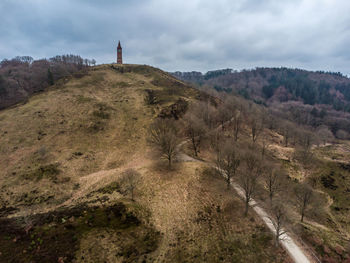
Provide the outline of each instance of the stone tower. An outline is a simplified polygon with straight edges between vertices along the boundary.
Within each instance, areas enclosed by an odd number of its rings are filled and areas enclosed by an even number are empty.
[[[117,64],[122,64],[122,48],[119,40],[117,50]]]

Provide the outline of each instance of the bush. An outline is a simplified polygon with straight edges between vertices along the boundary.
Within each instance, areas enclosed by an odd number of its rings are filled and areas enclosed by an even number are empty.
[[[336,132],[336,136],[339,140],[340,139],[344,140],[349,139],[349,133],[343,130],[339,130]]]
[[[107,104],[101,103],[99,103],[95,105],[98,109],[93,111],[93,116],[101,119],[109,119],[110,117],[110,115],[108,111],[111,108],[106,105]]]
[[[50,164],[46,165],[43,165],[36,169],[31,171],[24,174],[23,175],[24,179],[38,181],[44,178],[47,178],[55,181],[56,179],[57,181],[57,176],[60,172],[59,167],[58,169],[58,164]]]

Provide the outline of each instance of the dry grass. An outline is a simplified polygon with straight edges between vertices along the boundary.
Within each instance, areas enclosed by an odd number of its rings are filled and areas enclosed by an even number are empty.
[[[216,262],[220,261],[227,262],[256,262],[259,258],[259,262],[283,262],[282,256],[283,250],[273,251],[271,239],[272,237],[261,221],[252,214],[248,220],[243,215],[243,204],[233,190],[227,190],[224,180],[203,164],[198,162],[187,162],[180,165],[172,172],[166,173],[160,168],[152,168],[144,174],[144,186],[142,203],[150,209],[155,227],[164,235],[154,257],[154,262]],[[259,239],[255,244],[251,237]],[[266,248],[261,250],[262,246]]]
[[[291,147],[284,147],[282,137],[276,133],[265,129],[263,136],[266,138],[267,150],[270,161],[281,165],[287,170],[289,177],[287,183],[282,192],[278,194],[276,198],[280,199],[286,205],[288,217],[287,228],[295,232],[297,235],[302,236],[304,241],[326,262],[330,257],[339,260],[349,258],[348,247],[349,225],[348,200],[348,195],[350,187],[348,177],[347,164],[350,157],[349,143],[345,141],[340,144],[317,147],[312,147],[313,158],[312,162],[306,165],[299,162],[295,157],[294,153],[295,149]],[[299,211],[297,210],[293,188],[298,182],[307,181],[312,181],[311,178],[316,178],[315,193],[314,203],[308,209],[305,222],[301,225]],[[255,197],[263,207],[269,208],[269,204],[266,191],[261,181],[260,183],[260,190]],[[243,148],[251,143],[247,127],[244,128],[237,144]],[[212,163],[215,159],[215,152],[206,149],[200,152],[199,158]],[[327,182],[334,179],[334,183],[338,187],[335,189],[325,189],[324,185],[323,177],[325,177]],[[184,147],[188,154],[193,154],[193,151],[188,147]],[[225,130],[225,136],[231,136],[232,134],[229,130]],[[261,147],[262,141],[262,135],[258,140],[257,144]]]
[[[71,79],[50,91],[33,96],[26,104],[11,108],[0,112],[0,176],[1,196],[9,206],[20,208],[34,204],[22,202],[21,193],[29,193],[34,190],[33,199],[44,196],[46,191],[54,194],[44,206],[55,206],[65,202],[75,195],[77,190],[74,186],[79,184],[81,189],[86,189],[85,181],[82,177],[92,178],[116,169],[120,171],[144,159],[145,154],[147,129],[152,120],[164,105],[145,106],[146,89],[162,90],[168,88],[151,85],[154,76],[164,75],[160,71],[148,67],[148,74],[130,72],[121,74],[108,65],[95,67],[87,76],[79,79]],[[58,184],[49,179],[31,180],[26,175],[46,165],[56,165],[60,172],[57,176]],[[181,90],[181,94],[174,93],[167,97],[166,105],[185,95]],[[139,66],[130,66],[134,71]]]
[[[33,96],[27,103],[0,112],[0,196],[7,206],[18,209],[11,217],[51,211],[64,206],[74,206],[81,203],[87,203],[107,207],[118,201],[132,206],[141,220],[145,220],[144,224],[154,225],[162,235],[158,248],[145,261],[150,262],[232,262],[285,262],[283,252],[273,248],[270,234],[259,220],[252,214],[248,220],[243,217],[242,203],[232,191],[227,191],[223,180],[210,173],[199,163],[178,163],[171,172],[155,163],[146,142],[148,126],[161,110],[181,98],[191,101],[199,97],[199,93],[189,87],[184,86],[165,73],[149,67],[132,65],[122,66],[123,70],[105,65],[93,68],[88,75],[80,79],[70,79],[49,91]],[[98,235],[92,231],[85,235],[80,241],[80,247],[76,254],[78,262],[94,262],[102,258],[108,262],[114,262],[113,254],[118,253],[118,246],[107,245],[119,239],[114,231],[100,230]],[[142,179],[135,196],[136,202],[131,202],[118,187],[120,175],[128,168],[133,168],[140,172]],[[159,103],[154,105],[146,105],[145,98],[147,89],[154,90],[160,98]],[[53,177],[43,172],[42,167],[51,166],[57,167],[59,172]],[[31,179],[31,174],[39,174],[37,178]]]

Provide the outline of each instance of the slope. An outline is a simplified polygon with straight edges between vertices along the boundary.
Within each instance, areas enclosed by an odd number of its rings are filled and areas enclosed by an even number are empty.
[[[259,219],[252,216],[247,221],[242,214],[242,202],[229,191],[225,191],[223,180],[203,165],[198,163],[178,163],[173,171],[168,171],[154,159],[147,143],[147,131],[150,124],[157,116],[180,118],[190,102],[197,100],[206,100],[211,98],[155,68],[138,65],[103,65],[92,68],[86,76],[62,80],[47,91],[31,97],[27,103],[0,112],[0,181],[1,213],[0,262],[16,261],[21,262],[41,261],[52,262],[183,262],[223,261],[250,262],[281,262],[285,255],[283,251],[272,246],[272,237]],[[142,175],[136,196],[136,202],[132,202],[124,190],[120,178],[128,168],[133,168]]]
[[[121,74],[116,67],[102,66],[90,71],[89,75],[79,79],[73,78],[53,87],[49,91],[32,97],[27,104],[0,112],[1,142],[1,179],[3,198],[12,204],[25,206],[44,202],[48,204],[57,204],[68,198],[71,194],[74,187],[78,188],[79,178],[86,175],[102,170],[116,168],[123,166],[130,160],[135,160],[144,155],[146,129],[153,118],[159,114],[162,109],[176,102],[177,98],[184,97],[188,100],[194,99],[198,92],[189,88],[185,89],[165,89],[166,84],[179,83],[160,71],[148,67],[138,66],[122,67],[126,71],[131,71]],[[156,108],[145,106],[146,89],[160,94],[161,101]],[[160,77],[164,77],[164,86],[155,86],[151,82]]]

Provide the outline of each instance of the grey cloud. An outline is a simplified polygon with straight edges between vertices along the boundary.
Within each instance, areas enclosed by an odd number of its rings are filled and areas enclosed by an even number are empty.
[[[198,70],[203,71],[217,68],[230,67],[238,69],[260,66],[289,66],[316,70],[320,69],[339,71],[350,75],[350,53],[347,49],[350,38],[350,18],[348,14],[350,2],[343,0],[336,1],[326,0],[219,0],[215,1],[205,0],[179,0],[175,1],[153,0],[104,0],[100,1],[86,0],[62,0],[58,1],[40,0],[1,0],[0,5],[0,59],[13,57],[17,55],[31,55],[36,58],[53,56],[57,54],[72,53],[95,59],[100,63],[109,63],[115,60],[116,42],[121,39],[124,50],[124,62],[148,64],[167,70]]]

